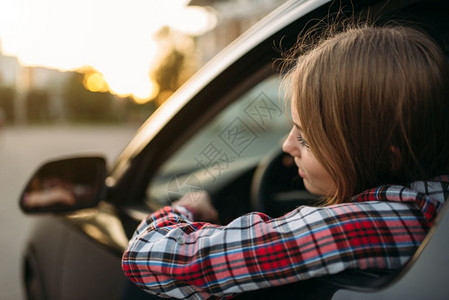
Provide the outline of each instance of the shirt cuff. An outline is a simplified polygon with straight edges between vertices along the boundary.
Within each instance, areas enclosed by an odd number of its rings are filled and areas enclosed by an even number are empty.
[[[173,209],[176,209],[180,214],[188,219],[188,220],[193,222],[195,219],[195,209],[189,206],[179,205],[175,205],[174,204]]]

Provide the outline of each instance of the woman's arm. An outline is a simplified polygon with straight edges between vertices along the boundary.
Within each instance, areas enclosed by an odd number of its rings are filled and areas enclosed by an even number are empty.
[[[212,295],[221,297],[266,287],[281,285],[318,276],[336,273],[348,268],[369,268],[392,269],[401,267],[414,252],[426,233],[422,225],[423,220],[419,218],[419,209],[414,205],[403,203],[375,202],[349,203],[331,207],[301,207],[280,218],[272,219],[262,213],[253,213],[243,216],[224,226],[201,222],[192,222],[181,210],[174,207],[165,207],[152,215],[142,222],[123,257],[122,266],[127,276],[143,289],[160,296],[198,299],[207,298]]]

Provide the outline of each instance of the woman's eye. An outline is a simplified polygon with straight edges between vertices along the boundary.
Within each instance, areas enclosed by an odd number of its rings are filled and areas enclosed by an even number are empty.
[[[309,144],[308,143],[302,136],[303,135],[298,135],[297,138],[300,143],[303,147],[309,148]]]

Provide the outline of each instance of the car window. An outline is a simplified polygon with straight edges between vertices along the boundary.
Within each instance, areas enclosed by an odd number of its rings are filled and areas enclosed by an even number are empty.
[[[205,188],[209,185],[220,184],[229,179],[230,174],[237,173],[256,164],[263,156],[280,147],[282,137],[288,132],[290,126],[285,115],[283,103],[280,98],[279,88],[280,84],[279,76],[274,75],[265,79],[244,94],[217,115],[212,121],[207,124],[168,160],[162,166],[157,173],[147,192],[147,203],[151,208],[156,209],[171,202],[187,192]]]

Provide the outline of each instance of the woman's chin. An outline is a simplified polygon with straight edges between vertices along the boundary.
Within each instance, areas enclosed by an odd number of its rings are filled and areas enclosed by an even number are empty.
[[[303,181],[305,189],[310,193],[317,196],[323,196],[323,195],[322,191],[321,191],[307,180],[307,178],[303,178]]]
[[[303,178],[304,180],[306,178],[306,174],[300,169],[298,167],[298,172],[299,176]]]

